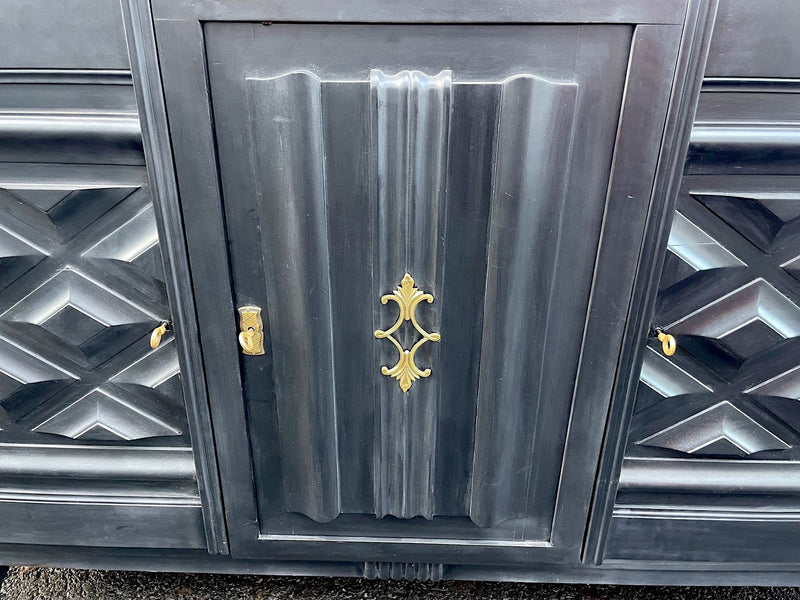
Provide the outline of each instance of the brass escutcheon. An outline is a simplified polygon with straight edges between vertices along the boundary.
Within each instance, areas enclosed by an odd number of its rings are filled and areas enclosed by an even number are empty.
[[[253,356],[265,354],[264,345],[264,341],[263,324],[261,316],[261,308],[256,306],[243,306],[238,309],[240,320],[240,332],[238,336],[238,340],[244,354]]]

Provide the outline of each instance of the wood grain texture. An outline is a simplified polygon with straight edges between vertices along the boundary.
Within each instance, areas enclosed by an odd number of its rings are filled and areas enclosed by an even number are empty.
[[[263,246],[261,250],[266,268],[267,309],[269,325],[282,458],[284,462],[283,484],[287,510],[301,512],[318,521],[332,520],[340,513],[335,394],[327,219],[328,205],[325,184],[324,148],[320,80],[309,73],[293,73],[270,80],[251,80],[248,92],[256,168],[258,174]]]
[[[426,331],[438,329],[446,300],[442,284],[445,242],[442,230],[446,217],[447,163],[450,146],[449,136],[452,90],[452,73],[447,70],[431,76],[417,71],[402,71],[392,76],[374,69],[370,74],[371,154],[376,161],[372,173],[376,194],[376,223],[373,242],[377,259],[373,272],[373,293],[375,300],[375,329],[383,329],[394,320],[395,306],[383,307],[376,300],[397,287],[404,273],[411,273],[422,292],[435,293],[433,306],[422,303],[416,313]],[[419,360],[427,362],[436,373],[431,379],[419,379],[405,394],[394,379],[373,377],[379,413],[375,437],[378,471],[375,480],[375,512],[379,518],[390,514],[404,519],[419,515],[429,519],[433,517],[435,491],[433,487],[435,453],[439,415],[438,398],[442,377],[438,363],[439,349],[426,347]],[[376,344],[375,361],[391,367],[397,360],[395,349],[384,341]],[[396,333],[404,349],[411,349],[420,335],[407,323]]]
[[[522,44],[528,32],[522,27],[500,40],[482,26],[441,29],[461,44],[486,43],[518,47],[532,65],[549,75],[490,75],[484,66],[467,63],[461,70],[362,69],[360,43],[371,43],[390,65],[395,60],[380,28],[284,25],[268,28],[214,23],[207,26],[217,139],[236,291],[239,301],[269,306],[283,297],[270,291],[299,276],[307,277],[298,291],[323,290],[311,312],[325,308],[324,290],[330,288],[336,447],[321,459],[314,443],[297,444],[293,425],[282,422],[281,380],[285,377],[308,377],[299,364],[270,352],[260,360],[243,359],[255,477],[264,536],[284,536],[288,528],[311,536],[367,530],[378,536],[400,535],[426,516],[425,536],[522,537],[516,524],[524,520],[530,541],[548,539],[553,514],[561,459],[551,448],[563,448],[572,378],[542,379],[545,368],[574,373],[579,349],[581,320],[569,316],[586,308],[593,261],[590,255],[565,251],[570,213],[598,235],[609,159],[574,149],[574,117],[580,84],[558,79],[556,68],[572,73],[572,51],[541,57]],[[396,288],[406,270],[434,300],[416,312],[428,332],[448,326],[444,342],[424,345],[417,360],[433,374],[414,382],[407,395],[379,369],[398,360],[392,345],[364,337],[394,321],[393,305],[381,306],[380,297]],[[621,86],[605,100],[601,122],[582,105],[592,139],[602,139],[606,153],[611,153],[630,29],[583,30],[586,58],[594,47],[612,48],[617,58],[606,65]],[[333,521],[288,500],[280,483],[296,478],[295,460],[321,467],[313,472],[326,482],[338,472],[339,513]],[[490,508],[497,486],[471,483],[480,469],[494,470],[493,459],[475,453],[507,451],[531,477],[520,477],[518,505]],[[509,380],[501,393],[486,388],[484,411],[502,419],[535,422],[530,436],[500,435],[483,437],[478,451],[474,441],[481,356],[486,355],[485,377]],[[292,77],[312,79],[315,87],[299,103],[282,96],[264,104],[285,112],[252,114],[252,85]],[[397,39],[414,39],[432,65],[439,53],[464,61],[438,29],[401,27]],[[514,304],[514,317],[525,316],[533,325],[519,346],[520,333],[510,318],[492,339],[482,340],[483,323],[496,320],[502,303]],[[271,346],[284,354],[311,352],[304,340],[270,314],[267,335],[282,337]],[[255,228],[251,216],[287,198],[309,199],[293,221],[272,211],[269,222]],[[314,65],[314,74],[282,63],[287,57],[272,51],[310,35],[320,40],[320,46],[298,46],[299,57]],[[594,182],[585,205],[565,205],[567,181],[577,190],[588,178]],[[320,154],[302,161],[293,148],[311,127],[322,138],[305,149]],[[572,48],[574,31],[539,27],[538,32]],[[487,271],[514,265],[501,282],[491,275],[493,305],[486,303]],[[558,279],[560,292],[571,293],[568,311],[543,290]],[[328,396],[309,388],[306,398],[292,395],[292,402],[319,406]],[[313,255],[321,256],[324,243],[330,269],[299,267]],[[289,321],[292,309],[303,313],[303,302],[274,308],[276,317]],[[570,354],[570,361],[548,356],[541,348],[552,343]],[[318,94],[320,107],[308,113],[290,112]],[[557,264],[575,266],[576,278],[556,278]],[[255,258],[248,249],[254,243],[262,247],[283,246]],[[407,348],[417,339],[411,327],[398,336]],[[298,270],[276,279],[272,263]],[[501,356],[521,350],[518,361],[505,368]],[[540,387],[518,384],[530,372],[543,383]],[[268,168],[272,183],[254,185]],[[276,56],[265,70],[259,56]],[[567,168],[574,150],[581,166]],[[479,527],[471,518],[472,509],[481,514]]]
[[[488,240],[486,284],[472,475],[469,497],[471,519],[483,526],[525,515],[536,476],[535,429],[530,425],[538,419],[539,403],[551,401],[545,392],[543,360],[548,345],[550,313],[554,310],[553,283],[557,268],[556,257],[563,225],[560,221],[565,200],[565,173],[561,166],[569,160],[577,85],[554,83],[534,77],[517,77],[503,82],[500,94]],[[526,163],[521,167],[518,157],[525,157]]]

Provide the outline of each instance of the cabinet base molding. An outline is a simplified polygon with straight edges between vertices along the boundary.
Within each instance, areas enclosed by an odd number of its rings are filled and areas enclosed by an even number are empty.
[[[526,567],[457,565],[442,565],[443,577],[450,580],[514,581],[536,583],[583,584],[700,585],[721,584],[735,586],[751,585],[800,586],[800,569],[793,565],[783,564],[726,563],[623,560],[606,560],[602,566],[569,567],[553,565],[532,564]],[[210,555],[204,550],[109,548],[83,548],[18,544],[1,544],[0,549],[0,563],[65,568],[87,568],[113,570],[133,570],[159,572],[196,572],[250,575],[364,577],[364,563],[258,560],[233,559],[228,556]]]

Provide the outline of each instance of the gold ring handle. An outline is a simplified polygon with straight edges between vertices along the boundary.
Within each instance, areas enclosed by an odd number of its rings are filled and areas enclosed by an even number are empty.
[[[670,356],[674,355],[677,349],[677,343],[675,337],[660,330],[656,330],[657,334],[657,338],[662,344],[662,351],[666,356]]]
[[[154,329],[151,334],[150,341],[150,347],[154,349],[158,348],[161,342],[163,335],[167,332],[168,326],[168,322],[164,320],[161,325]]]

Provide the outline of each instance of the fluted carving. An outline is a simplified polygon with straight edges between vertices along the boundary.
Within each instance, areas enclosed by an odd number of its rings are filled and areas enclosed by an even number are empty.
[[[371,146],[377,219],[374,253],[377,257],[373,278],[376,299],[393,289],[404,273],[411,273],[420,287],[437,295],[437,301],[426,309],[424,318],[431,324],[440,322],[443,301],[441,283],[444,257],[441,231],[445,210],[446,176],[453,75],[447,70],[431,77],[419,71],[402,71],[391,76],[374,69],[370,74]],[[378,421],[376,436],[379,460],[375,484],[375,506],[377,516],[392,515],[403,518],[418,516],[432,518],[434,507],[433,475],[437,429],[437,399],[440,380],[435,373],[431,378],[417,384],[407,394],[384,378],[376,382]],[[395,364],[390,350],[387,355],[386,345],[376,346],[377,364]],[[388,320],[384,310],[378,308],[375,313],[376,329],[382,329]],[[406,331],[398,332],[403,348],[409,348],[415,342]],[[438,349],[425,347],[427,361],[435,365]]]

